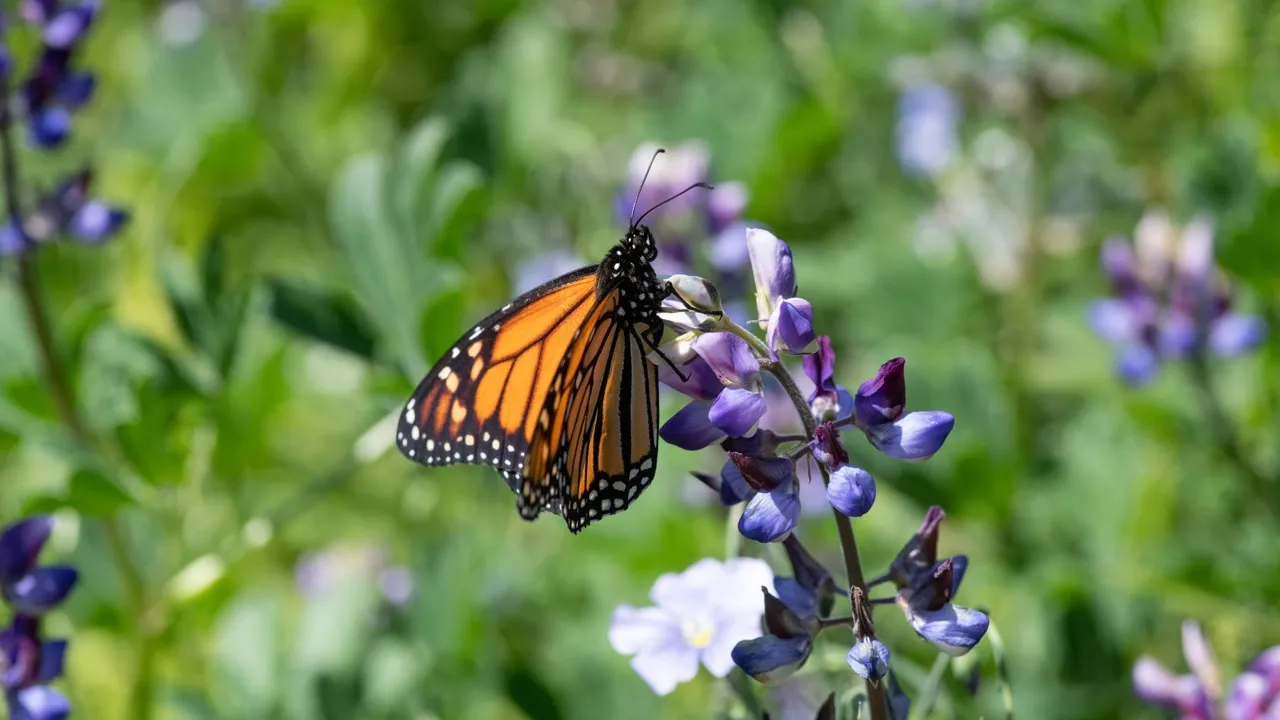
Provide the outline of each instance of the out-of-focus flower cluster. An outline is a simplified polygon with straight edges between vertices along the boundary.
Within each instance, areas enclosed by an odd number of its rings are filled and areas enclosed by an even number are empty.
[[[41,41],[37,54],[28,67],[19,71],[6,46],[0,46],[0,71],[7,87],[15,87],[14,100],[6,112],[0,113],[0,121],[10,126],[6,131],[22,124],[29,146],[39,150],[52,150],[64,146],[71,132],[73,113],[88,103],[94,94],[97,82],[94,74],[79,67],[77,57],[99,12],[99,3],[94,0],[66,3],[56,0],[22,0],[19,13],[30,29],[39,34]],[[20,218],[10,217],[0,230],[0,255],[14,255],[65,236],[90,244],[100,243],[113,237],[127,220],[127,212],[90,195],[92,172],[85,167],[51,189],[39,191],[34,198],[34,206]]]
[[[1144,701],[1172,712],[1181,720],[1265,720],[1280,716],[1280,646],[1273,647],[1259,654],[1226,689],[1220,668],[1210,646],[1196,621],[1187,620],[1182,625],[1182,642],[1185,659],[1192,673],[1177,676],[1148,655],[1139,658],[1132,671],[1135,693]]]
[[[1179,229],[1162,210],[1147,211],[1137,226],[1132,243],[1123,238],[1111,238],[1104,243],[1101,261],[1111,287],[1111,297],[1093,302],[1089,311],[1090,322],[1098,335],[1119,346],[1116,363],[1117,373],[1129,384],[1142,385],[1154,378],[1162,361],[1203,357],[1207,352],[1222,357],[1237,356],[1254,348],[1264,339],[1266,327],[1260,318],[1233,311],[1232,286],[1214,263],[1213,230],[1208,218],[1198,217]]]
[[[44,615],[62,604],[79,578],[76,569],[69,566],[41,566],[37,564],[38,557],[53,529],[53,520],[45,515],[22,520],[7,527],[0,535],[0,589],[5,603],[14,613],[9,625],[0,631],[0,677],[11,718],[26,720],[61,720],[70,714],[70,704],[67,698],[48,685],[62,675],[68,640],[43,638],[41,627]]]
[[[799,295],[790,247],[767,230],[744,227],[732,230],[748,261],[755,292],[755,311],[748,322],[763,331],[758,336],[727,316],[718,287],[705,278],[681,274],[669,276],[671,294],[660,313],[668,328],[662,346],[653,354],[662,382],[690,398],[688,403],[659,429],[664,442],[694,451],[718,444],[726,456],[718,476],[696,474],[728,507],[744,503],[738,522],[739,534],[756,542],[782,542],[790,561],[792,574],[755,582],[733,640],[731,660],[751,676],[769,685],[783,682],[808,659],[821,631],[851,626],[854,638],[846,657],[853,672],[875,683],[889,675],[890,651],[876,636],[871,611],[873,604],[896,604],[919,635],[944,652],[960,656],[974,647],[987,631],[987,616],[952,603],[967,564],[965,556],[937,559],[937,534],[943,511],[931,507],[926,520],[885,574],[866,586],[838,588],[833,576],[801,543],[795,532],[806,502],[848,517],[862,517],[873,508],[877,490],[872,474],[852,462],[841,431],[856,430],[879,452],[894,459],[923,462],[939,450],[954,426],[954,417],[943,411],[907,411],[905,361],[894,357],[852,392],[837,383],[833,342],[815,327],[813,306]],[[698,657],[718,677],[727,670],[718,643],[728,635],[715,634],[716,659],[696,654],[714,642],[700,630],[716,623],[667,606],[674,576],[665,576],[654,589],[655,607],[645,616],[647,635],[633,632],[642,612],[624,606],[614,615],[615,648],[635,656],[636,669],[661,693],[694,676]],[[890,583],[898,589],[893,597],[869,598],[866,590]],[[714,608],[725,599],[704,598],[690,607]],[[832,616],[838,599],[844,597],[849,617]],[[802,484],[813,484],[819,492],[801,502]],[[793,376],[785,363],[798,355],[801,375]],[[676,670],[656,671],[659,657]],[[715,561],[703,560],[695,569],[716,566]],[[636,635],[646,641],[618,641]]]

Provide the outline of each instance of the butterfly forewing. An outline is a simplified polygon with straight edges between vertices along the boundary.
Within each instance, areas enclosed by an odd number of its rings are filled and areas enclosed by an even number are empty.
[[[589,267],[557,279],[534,290],[484,320],[467,332],[426,375],[407,403],[397,428],[397,445],[405,455],[424,465],[439,466],[462,462],[492,465],[515,488],[525,461],[534,424],[561,357],[568,351],[574,334],[595,301],[596,268]]]

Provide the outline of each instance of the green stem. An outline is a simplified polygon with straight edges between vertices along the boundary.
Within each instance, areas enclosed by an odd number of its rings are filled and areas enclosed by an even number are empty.
[[[1258,505],[1274,518],[1280,513],[1275,492],[1275,482],[1254,464],[1245,450],[1234,422],[1226,411],[1213,384],[1206,355],[1202,350],[1192,354],[1187,365],[1215,440],[1218,452],[1232,465],[1245,480],[1248,491]]]
[[[3,180],[5,208],[27,247],[18,260],[18,284],[26,315],[33,334],[45,384],[52,397],[61,421],[77,442],[86,447],[93,445],[91,436],[79,413],[72,388],[56,344],[48,312],[43,301],[36,262],[37,249],[26,235],[18,187],[19,177],[18,160],[12,137],[12,119],[6,103],[0,103],[0,157],[0,176]],[[138,631],[137,664],[127,717],[148,720],[152,717],[150,700],[153,681],[154,644],[144,625],[145,587],[140,572],[132,562],[117,516],[104,520],[109,552],[125,586]],[[9,89],[7,81],[0,79],[0,97],[8,97]]]
[[[814,437],[816,423],[809,408],[809,404],[790,374],[780,362],[774,359],[765,342],[725,316],[721,324],[723,329],[734,334],[748,342],[759,356],[761,369],[773,375],[782,386],[791,400],[805,428],[805,439],[810,440]],[[851,587],[858,587],[865,593],[867,589],[855,537],[850,519],[833,509],[832,513],[835,520],[848,579]],[[867,682],[866,689],[872,720],[888,720],[888,706],[883,684]],[[825,467],[819,466],[825,484],[829,484],[829,477]]]

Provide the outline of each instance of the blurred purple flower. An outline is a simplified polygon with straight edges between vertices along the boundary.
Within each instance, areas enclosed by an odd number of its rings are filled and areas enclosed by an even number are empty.
[[[934,84],[920,84],[906,90],[899,99],[895,144],[899,161],[907,172],[917,176],[933,177],[946,168],[957,154],[958,144],[959,104],[954,94],[947,88]]]
[[[772,572],[766,563],[758,559],[740,558],[725,562],[709,559],[700,560],[680,574],[668,573],[658,578],[649,595],[655,606],[642,608],[625,605],[615,608],[609,633],[610,643],[617,652],[633,656],[631,665],[658,695],[664,695],[695,676],[700,662],[716,677],[724,677],[733,666],[732,650],[737,643],[758,634],[764,608],[759,595],[760,588],[772,586]]]
[[[1112,288],[1112,297],[1094,301],[1088,308],[1089,323],[1100,337],[1117,346],[1116,373],[1129,385],[1140,386],[1152,381],[1163,361],[1189,358],[1205,350],[1225,359],[1249,352],[1264,340],[1267,328],[1261,318],[1233,312],[1231,287],[1218,271],[1213,260],[1213,228],[1206,217],[1193,218],[1180,232],[1164,212],[1150,209],[1136,227],[1132,244],[1121,238],[1109,238],[1102,247],[1101,264]]]
[[[512,282],[514,295],[521,295],[555,278],[583,267],[589,264],[576,252],[566,249],[555,249],[539,253],[518,264],[515,268]]]
[[[16,522],[0,532],[0,584],[5,602],[16,611],[9,626],[0,631],[0,678],[11,717],[35,720],[60,720],[70,713],[70,705],[66,698],[46,685],[62,675],[68,642],[63,639],[43,639],[40,631],[41,615],[59,605],[65,600],[78,579],[78,571],[68,566],[37,566],[37,558],[53,530],[53,518],[46,516],[36,516]]]
[[[346,583],[354,582],[376,584],[384,600],[391,605],[403,605],[411,599],[413,592],[413,579],[411,573],[404,567],[392,564],[390,552],[383,546],[372,544],[355,544],[351,545],[337,545],[306,554],[297,561],[294,570],[296,587],[306,596],[318,596]]]
[[[1185,659],[1192,672],[1184,675],[1175,675],[1150,656],[1140,656],[1133,669],[1134,691],[1140,699],[1167,710],[1176,711],[1183,720],[1266,720],[1273,717],[1280,706],[1280,646],[1273,647],[1260,654],[1233,682],[1224,698],[1224,684],[1220,668],[1198,623],[1188,619],[1182,626],[1182,642]]]

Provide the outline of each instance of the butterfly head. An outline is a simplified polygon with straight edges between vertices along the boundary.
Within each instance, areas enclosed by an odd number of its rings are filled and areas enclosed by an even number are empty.
[[[639,224],[631,227],[625,237],[622,244],[627,253],[636,259],[651,264],[658,256],[657,246],[652,233],[647,225]]]

